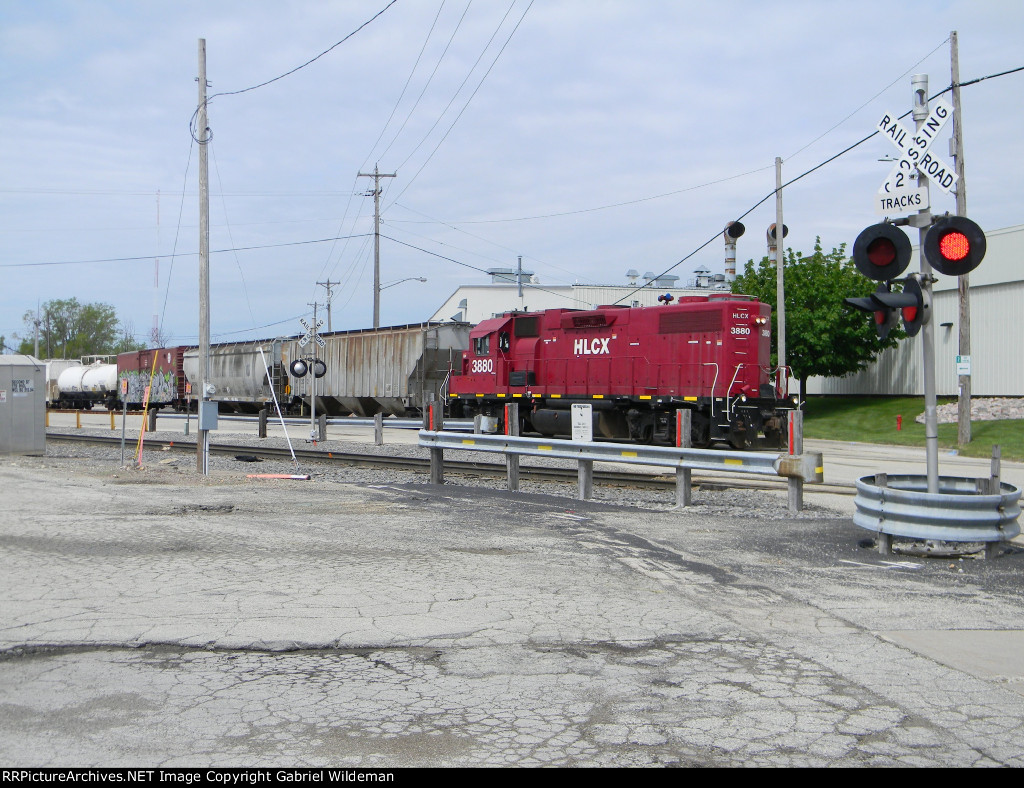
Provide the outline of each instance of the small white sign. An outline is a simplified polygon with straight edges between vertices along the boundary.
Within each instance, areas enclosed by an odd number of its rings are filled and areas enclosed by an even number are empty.
[[[963,356],[958,355],[956,357],[956,372],[957,376],[971,376],[971,356],[967,355]]]
[[[6,390],[0,390],[0,404],[5,404],[7,400],[7,394]]]
[[[875,212],[880,215],[887,216],[895,216],[923,210],[930,206],[929,189],[922,187],[911,186],[903,189],[894,189],[890,192],[876,195],[875,202]]]
[[[592,406],[589,404],[572,404],[571,411],[572,440],[582,442],[593,442],[593,437]]]

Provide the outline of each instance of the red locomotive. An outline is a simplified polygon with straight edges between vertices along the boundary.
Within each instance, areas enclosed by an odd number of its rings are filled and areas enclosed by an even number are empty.
[[[739,449],[781,446],[785,412],[798,406],[786,396],[786,377],[770,367],[770,306],[751,297],[722,294],[681,297],[678,303],[655,307],[603,306],[593,310],[554,309],[536,313],[509,313],[482,322],[470,332],[470,348],[463,353],[461,374],[453,374],[448,387],[453,413],[469,417],[479,414],[503,422],[504,403],[520,402],[521,431],[552,435],[571,435],[571,404],[579,401],[593,405],[594,436],[648,443],[675,443],[675,411],[691,408],[692,446],[705,447],[718,440]]]

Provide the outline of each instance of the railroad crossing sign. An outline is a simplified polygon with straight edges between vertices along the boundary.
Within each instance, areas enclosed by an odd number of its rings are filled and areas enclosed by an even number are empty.
[[[901,157],[880,188],[875,202],[876,212],[886,215],[922,210],[928,207],[928,189],[911,183],[911,175],[917,170],[946,193],[950,193],[958,178],[953,167],[930,150],[938,134],[953,114],[953,107],[942,99],[936,99],[932,104],[929,114],[921,128],[915,133],[905,128],[894,113],[885,113],[877,125],[882,134],[901,152]]]
[[[324,340],[318,335],[317,330],[323,326],[323,320],[317,320],[315,327],[311,327],[304,318],[300,318],[300,323],[307,329],[307,333],[298,341],[299,347],[305,347],[313,339],[320,348],[324,348],[326,344]]]

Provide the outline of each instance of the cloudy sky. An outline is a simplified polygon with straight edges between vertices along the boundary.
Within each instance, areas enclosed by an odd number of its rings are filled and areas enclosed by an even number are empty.
[[[624,283],[626,269],[675,273],[685,281],[699,265],[722,272],[721,228],[745,213],[739,261],[764,255],[764,232],[775,216],[774,189],[776,156],[788,182],[870,134],[883,114],[911,109],[910,75],[928,73],[932,95],[950,85],[949,33],[957,30],[962,82],[1024,66],[1024,3],[1014,0],[863,2],[689,2],[662,0],[398,0],[194,1],[9,0],[0,5],[0,335],[25,334],[24,312],[58,297],[110,303],[140,339],[148,339],[156,316],[169,345],[198,341],[198,150],[189,128],[197,103],[197,39],[206,39],[210,103],[211,329],[215,341],[294,334],[333,281],[333,328],[364,328],[372,323],[372,181],[356,176],[375,167],[398,177],[382,180],[382,325],[425,320],[459,284],[486,282],[483,269],[514,266],[518,254],[544,285],[576,282]],[[968,213],[987,230],[1024,223],[1021,192],[1024,71],[963,88]],[[853,241],[860,229],[877,221],[872,202],[894,148],[877,136],[783,190],[789,247],[809,252],[817,235],[827,249]],[[385,8],[374,21],[313,63],[259,88],[335,45]],[[953,210],[953,199],[932,188],[933,211]],[[946,156],[948,127],[934,149]]]

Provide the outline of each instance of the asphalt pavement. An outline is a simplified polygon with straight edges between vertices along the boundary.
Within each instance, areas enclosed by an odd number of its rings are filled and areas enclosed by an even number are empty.
[[[683,511],[653,510],[449,485],[258,481],[232,469],[200,479],[190,467],[152,464],[141,471],[59,458],[0,458],[5,510],[0,529],[0,762],[14,766],[861,766],[1024,766],[1024,605],[1020,593],[1024,552],[1016,545],[1000,558],[880,556],[840,504],[808,494],[808,511],[788,517],[782,492],[776,516],[724,516],[699,500]],[[840,444],[824,455],[851,476],[873,462],[892,474],[896,456],[868,457],[864,449]]]

